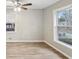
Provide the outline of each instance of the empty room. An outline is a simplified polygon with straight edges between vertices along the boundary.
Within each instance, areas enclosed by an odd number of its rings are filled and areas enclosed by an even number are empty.
[[[72,59],[72,0],[6,0],[6,58],[9,59]]]

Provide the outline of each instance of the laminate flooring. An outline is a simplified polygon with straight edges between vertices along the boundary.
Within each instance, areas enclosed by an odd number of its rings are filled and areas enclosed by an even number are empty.
[[[29,43],[19,42],[21,43],[17,42],[9,42],[5,44],[7,45],[6,48],[6,57],[7,55],[6,59],[69,59],[67,58],[54,49],[53,49],[49,46],[46,44],[41,42],[39,43],[40,42],[36,43]]]

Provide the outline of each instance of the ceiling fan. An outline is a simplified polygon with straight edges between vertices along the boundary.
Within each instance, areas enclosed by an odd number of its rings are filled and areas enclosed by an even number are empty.
[[[26,10],[29,9],[25,7],[27,6],[31,6],[33,4],[31,3],[23,3],[19,0],[12,0],[12,1],[14,5],[14,9],[20,8],[21,9]]]

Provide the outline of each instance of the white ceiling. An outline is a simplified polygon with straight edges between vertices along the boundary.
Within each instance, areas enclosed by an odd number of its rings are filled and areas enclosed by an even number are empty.
[[[43,9],[49,6],[54,4],[56,2],[60,0],[19,0],[23,3],[32,3],[32,6],[29,7],[32,9]],[[13,5],[10,1],[13,1],[11,0],[7,0],[6,2],[8,3],[6,3],[7,7],[11,8]]]

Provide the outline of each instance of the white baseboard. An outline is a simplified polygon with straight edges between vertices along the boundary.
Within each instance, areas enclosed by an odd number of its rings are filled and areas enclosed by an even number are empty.
[[[43,42],[43,40],[6,40],[6,42]]]
[[[60,50],[58,49],[54,46],[46,41],[43,41],[50,46],[58,51],[70,59],[72,59],[72,58]]]

